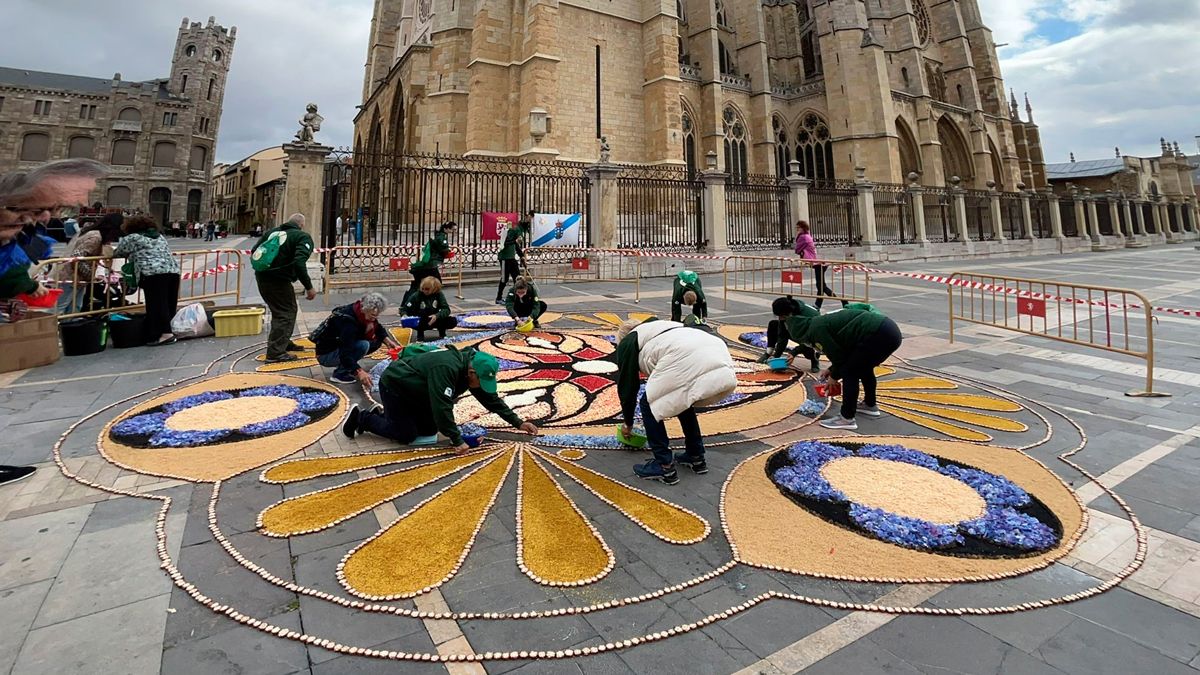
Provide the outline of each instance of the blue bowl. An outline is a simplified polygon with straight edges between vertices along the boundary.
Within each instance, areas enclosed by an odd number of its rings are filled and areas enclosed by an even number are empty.
[[[790,363],[790,359],[783,357],[776,357],[768,360],[768,365],[772,370],[779,371],[787,369]]]
[[[405,328],[413,329],[419,326],[420,321],[420,317],[403,317],[401,320],[401,326]]]

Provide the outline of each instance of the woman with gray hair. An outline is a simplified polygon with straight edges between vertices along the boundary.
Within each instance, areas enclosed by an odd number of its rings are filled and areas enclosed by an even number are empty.
[[[385,344],[393,348],[401,347],[377,319],[387,307],[386,299],[380,293],[369,293],[353,304],[338,307],[312,332],[311,339],[314,343],[318,362],[323,366],[335,368],[329,381],[341,384],[352,384],[357,381],[367,387],[371,385],[369,372],[359,366],[359,361]]]

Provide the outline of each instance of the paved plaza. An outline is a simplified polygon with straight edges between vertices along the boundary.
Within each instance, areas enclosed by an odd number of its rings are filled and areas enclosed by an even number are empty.
[[[945,673],[1196,674],[1200,669],[1200,360],[1195,338],[1200,319],[1160,314],[1155,329],[1157,385],[1170,398],[1129,398],[1123,394],[1143,386],[1143,367],[1132,358],[986,326],[957,325],[951,344],[945,287],[896,275],[876,275],[870,300],[903,327],[905,343],[880,386],[907,378],[926,389],[889,388],[899,401],[938,401],[952,387],[992,413],[955,413],[958,423],[860,418],[859,435],[972,458],[968,463],[1020,467],[1066,533],[1079,529],[1057,556],[986,566],[969,556],[923,572],[913,552],[848,558],[856,542],[805,536],[790,518],[755,517],[758,503],[739,488],[763,479],[768,452],[806,439],[835,437],[795,411],[812,392],[813,380],[755,380],[733,416],[710,416],[709,474],[681,470],[678,486],[637,480],[631,469],[645,454],[592,448],[576,456],[555,447],[499,444],[470,474],[436,474],[395,498],[364,499],[356,509],[294,534],[267,536],[272,510],[395,470],[357,459],[396,448],[369,435],[350,440],[336,430],[292,443],[282,435],[261,450],[275,455],[222,457],[222,475],[201,481],[190,469],[136,471],[113,464],[97,448],[113,422],[139,403],[201,379],[255,371],[258,337],[190,340],[171,347],[113,350],[0,377],[0,464],[37,464],[36,476],[0,490],[0,671],[16,673],[490,673]],[[1189,245],[1036,258],[910,263],[888,269],[944,274],[956,270],[1140,289],[1157,306],[1200,309],[1199,252]],[[536,583],[521,544],[538,536],[527,518],[535,493],[574,506],[605,545],[611,563],[592,581],[562,585]],[[547,335],[600,335],[606,322],[638,312],[668,313],[670,280],[644,280],[639,304],[630,284],[543,285],[542,296],[561,318],[546,322]],[[772,297],[734,293],[723,303],[720,275],[705,275],[712,320],[747,360],[756,353],[736,346],[742,331],[765,329]],[[435,589],[378,600],[361,589],[441,564],[436,545],[465,526],[473,541]],[[438,506],[450,517],[408,535],[416,545],[363,574],[349,563],[403,515]],[[261,469],[305,471],[296,460],[353,455],[352,471],[311,472],[308,480],[274,480]],[[300,325],[305,335],[352,292],[301,304]],[[490,285],[468,286],[457,312],[497,312]],[[959,423],[1026,454],[954,440]],[[656,530],[655,509],[668,510],[678,532],[704,522],[702,537]],[[472,486],[495,474],[488,504],[474,506]],[[1144,548],[1126,510],[1079,469],[1114,491],[1142,525]],[[571,379],[600,406],[596,374]],[[329,370],[310,368],[278,375],[315,378],[326,389]],[[1067,484],[1084,508],[1069,498],[1060,505],[1051,498]],[[341,386],[349,402],[363,403],[360,387]],[[495,439],[526,444],[528,437],[496,432]],[[247,300],[257,300],[247,273]],[[400,323],[390,308],[384,323]]]

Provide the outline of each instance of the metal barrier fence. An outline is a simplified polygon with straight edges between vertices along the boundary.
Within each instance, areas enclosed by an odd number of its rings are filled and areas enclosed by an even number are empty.
[[[974,241],[990,241],[994,239],[994,231],[992,226],[991,209],[991,194],[985,190],[966,190],[964,196],[967,218],[967,227],[968,237]]]
[[[855,246],[861,244],[861,235],[858,223],[857,190],[852,182],[841,181],[817,182],[809,189],[809,205],[811,232],[817,246]]]
[[[730,249],[745,251],[754,250],[787,249],[791,247],[794,240],[793,224],[790,206],[790,189],[786,180],[776,176],[762,176],[752,175],[728,180],[725,189],[728,244]]]
[[[724,305],[727,310],[730,291],[777,296],[793,296],[818,300],[835,300],[851,302],[869,302],[870,286],[870,272],[857,263],[845,261],[804,260],[797,258],[730,256],[725,259],[723,267],[724,293]],[[824,288],[818,288],[818,281],[824,281]]]
[[[1012,240],[1017,240],[1026,238],[1024,226],[1024,217],[1023,196],[1018,193],[1002,193],[999,198],[1002,224],[1005,237]]]
[[[414,257],[420,253],[422,247],[410,245],[365,245],[361,246],[338,246],[324,253],[325,264],[324,297],[327,304],[332,289],[383,286],[407,287],[412,281],[411,269]],[[443,265],[441,271],[444,286],[457,285],[456,298],[462,299],[463,275],[464,260],[458,247],[451,247],[451,257]]]
[[[635,287],[635,302],[640,302],[641,265],[641,252],[634,250],[543,247],[526,249],[526,272],[538,283],[549,281],[560,284],[583,282],[609,282],[632,283]]]
[[[617,228],[619,248],[624,249],[642,249],[666,251],[696,251],[707,245],[704,234],[703,200],[704,184],[682,167],[662,166],[622,166],[617,178],[618,199]]]
[[[958,237],[958,228],[956,222],[956,215],[951,194],[947,188],[924,188],[924,207],[927,238],[934,243],[943,243],[957,241]]]
[[[905,185],[879,183],[874,185],[874,204],[878,242],[885,245],[907,244],[915,242],[917,237],[915,220],[912,214],[912,199]]]
[[[1024,334],[1134,357],[1146,361],[1146,388],[1142,390],[1127,392],[1128,397],[1157,397],[1170,395],[1153,392],[1154,326],[1150,303],[1144,295],[1135,290],[1074,284],[1056,281],[956,272],[949,277],[948,291],[950,326],[950,341],[954,342],[956,321],[1000,328]]]
[[[43,260],[31,269],[31,275],[50,286],[62,288],[68,300],[60,302],[68,310],[59,314],[59,320],[81,317],[106,315],[118,311],[144,309],[144,300],[141,290],[126,295],[120,272],[124,259],[98,256],[91,257],[55,258]],[[178,299],[180,305],[207,300],[231,297],[240,305],[243,253],[229,248],[202,251],[189,251],[172,253],[179,263],[181,276]]]

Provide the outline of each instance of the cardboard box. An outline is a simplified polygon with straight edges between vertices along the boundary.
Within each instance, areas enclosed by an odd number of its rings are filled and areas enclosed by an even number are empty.
[[[60,360],[59,332],[57,316],[49,313],[30,311],[25,319],[15,323],[0,323],[0,369],[0,373],[26,369],[50,364]]]

